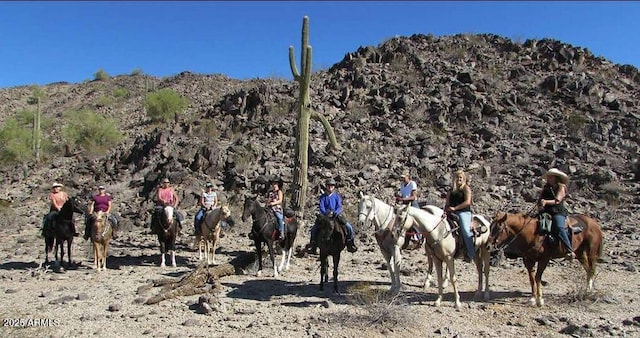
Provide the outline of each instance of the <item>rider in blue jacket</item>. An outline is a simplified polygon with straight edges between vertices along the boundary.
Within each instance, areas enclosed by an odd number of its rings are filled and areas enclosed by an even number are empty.
[[[347,221],[342,213],[342,199],[339,194],[335,190],[336,182],[332,177],[326,181],[325,188],[325,192],[320,196],[319,203],[319,212],[323,215],[327,215],[332,217],[336,217],[340,224],[345,227],[347,234],[347,250],[352,253],[357,251],[357,248],[354,243],[354,233],[352,225]],[[316,253],[317,243],[316,239],[317,235],[317,223],[315,223],[311,230],[311,241],[308,246],[310,252]]]

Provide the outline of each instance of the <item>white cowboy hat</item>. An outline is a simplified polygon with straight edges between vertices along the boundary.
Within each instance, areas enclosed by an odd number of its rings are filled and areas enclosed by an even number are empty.
[[[549,170],[542,176],[546,179],[549,176],[554,176],[558,177],[560,181],[564,184],[568,184],[569,179],[568,175],[556,168],[553,168]]]
[[[52,186],[53,188],[58,187],[62,187],[64,186],[60,183],[56,182],[54,182]]]

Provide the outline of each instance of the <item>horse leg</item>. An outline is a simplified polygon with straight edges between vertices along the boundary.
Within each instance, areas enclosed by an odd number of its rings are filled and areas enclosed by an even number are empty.
[[[334,282],[333,280],[334,288],[334,293],[338,294],[340,293],[338,287],[338,274],[340,258],[341,252],[337,252],[337,253],[333,255],[333,274]]]
[[[160,245],[160,250],[161,262],[160,267],[162,267],[162,268],[166,267],[165,258],[165,254],[166,250],[164,241],[163,241],[159,239]]]
[[[438,295],[434,304],[438,308],[441,304],[443,292],[443,271],[442,261],[433,256],[432,257],[435,264],[436,271],[438,282]]]
[[[534,268],[535,262],[533,259],[523,257],[523,262],[527,270],[532,294],[530,300],[530,304],[535,306],[537,298],[537,290],[535,282],[534,272]]]
[[[172,268],[173,267],[177,267],[176,259],[175,254],[175,249],[174,249],[170,251],[171,255]]]
[[[100,271],[99,262],[99,254],[98,243],[96,242],[91,243],[93,244],[93,248],[94,262],[94,268],[96,271]]]
[[[165,245],[169,247],[169,252],[171,255],[171,263],[172,267],[177,267],[175,256],[175,252],[176,250],[175,246],[176,234],[174,234],[168,239],[168,243]]]
[[[474,295],[474,298],[478,298],[480,297],[482,293],[483,279],[483,264],[484,258],[482,254],[482,250],[481,249],[477,249],[474,256],[473,260],[476,267],[476,269],[478,276],[478,282],[477,289]]]
[[[489,301],[490,297],[489,274],[490,272],[490,256],[488,248],[485,244],[480,251],[482,258],[482,264],[484,276],[485,283],[484,290],[484,299]]]
[[[455,273],[454,259],[455,258],[451,257],[447,260],[446,264],[449,274],[449,278],[453,287],[455,306],[456,309],[459,310],[461,309],[461,305],[460,298],[457,285],[457,281]]]
[[[399,292],[401,290],[402,286],[400,279],[400,268],[402,260],[401,249],[402,245],[398,243],[397,242],[394,246],[393,257],[393,264],[392,264],[394,272],[393,276],[394,280],[393,279],[393,284],[395,288],[395,293]]]
[[[539,306],[543,306],[544,304],[543,296],[542,291],[542,275],[548,264],[549,260],[550,259],[543,259],[538,262],[535,278],[537,293],[536,305]]]
[[[218,224],[214,232],[212,250],[211,254],[212,258],[212,263],[215,264],[216,264],[215,254],[220,237],[221,228],[222,227]]]
[[[275,252],[274,243],[272,242],[268,242],[268,246],[270,259],[272,263],[274,271],[274,276],[276,279],[279,275],[278,271],[278,267],[276,263],[275,262]]]
[[[320,275],[320,290],[323,291],[324,289],[324,283],[328,281],[328,276],[327,272],[328,268],[328,259],[327,255],[321,252],[320,257],[321,262]]]
[[[262,272],[263,265],[262,262],[262,249],[261,245],[262,243],[257,237],[261,235],[257,234],[255,235],[256,239],[254,240],[256,248],[256,251],[258,263],[258,270],[256,274],[256,276],[261,276]]]

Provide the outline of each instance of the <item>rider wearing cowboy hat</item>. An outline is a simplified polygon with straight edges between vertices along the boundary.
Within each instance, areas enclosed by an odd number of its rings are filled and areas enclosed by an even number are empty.
[[[576,257],[568,237],[567,231],[565,227],[567,214],[567,210],[564,204],[564,200],[567,193],[567,186],[569,178],[565,173],[556,168],[552,168],[546,172],[543,176],[546,182],[538,198],[538,204],[541,213],[549,213],[552,217],[552,230],[554,234],[562,243],[567,251],[567,258],[571,259]]]
[[[342,226],[346,229],[347,237],[346,246],[347,244],[347,250],[352,253],[357,251],[357,248],[354,243],[354,233],[352,225],[348,222],[342,213],[342,200],[339,194],[335,191],[336,181],[332,178],[328,178],[325,183],[325,192],[320,196],[319,203],[319,210],[321,214],[331,216],[336,218]],[[311,238],[310,242],[307,246],[309,252],[316,253],[317,243],[316,239],[317,235],[317,223],[315,223],[311,230]]]
[[[62,190],[63,186],[60,182],[54,182],[52,185],[52,191],[49,195],[48,198],[50,202],[50,210],[48,214],[44,218],[44,224],[50,224],[50,223],[62,208],[69,198],[67,193]],[[73,223],[74,236],[79,236],[79,234],[75,228],[75,223]]]

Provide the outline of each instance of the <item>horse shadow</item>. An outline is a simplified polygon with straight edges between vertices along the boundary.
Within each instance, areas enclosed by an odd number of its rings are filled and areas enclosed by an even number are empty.
[[[303,298],[328,298],[335,304],[349,304],[349,298],[350,294],[347,291],[337,294],[330,290],[320,291],[319,285],[315,283],[288,281],[269,278],[249,280],[239,284],[235,283],[221,283],[223,285],[234,289],[226,295],[226,297],[250,300],[261,301],[270,301],[276,298],[287,296],[295,296]],[[325,304],[327,300],[310,300],[306,299],[298,302],[282,302],[281,305],[290,307],[305,308]],[[346,281],[341,280],[340,284],[343,290],[349,290],[353,287],[363,282],[361,281]],[[371,282],[372,285],[383,285],[383,282]]]
[[[523,296],[525,294],[519,290],[509,291],[499,291],[491,290],[491,296],[489,300],[485,300],[481,297],[476,297],[476,290],[471,291],[459,291],[461,302],[470,302],[494,304],[511,304],[510,299],[517,299]],[[426,290],[422,289],[422,285],[417,285],[408,283],[404,283],[405,287],[415,288],[417,290],[405,290],[400,293],[398,297],[400,297],[408,304],[423,305],[427,303],[435,302],[438,296],[437,287],[431,287]],[[450,286],[448,286],[449,290],[445,288],[442,301],[454,301],[454,296]]]
[[[127,255],[119,256],[109,255],[107,259],[107,265],[108,269],[113,269],[118,270],[124,267],[129,266],[145,266],[154,267],[159,266],[160,262],[159,254],[144,255],[138,255],[134,256],[129,254],[125,254]],[[189,257],[176,256],[176,262],[179,267],[195,268],[198,265],[190,262]]]
[[[36,262],[37,261],[25,262],[16,261],[14,262],[8,262],[0,264],[0,270],[28,270],[38,268],[42,265]]]

